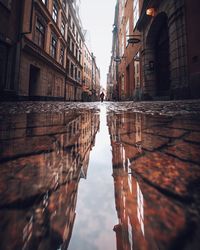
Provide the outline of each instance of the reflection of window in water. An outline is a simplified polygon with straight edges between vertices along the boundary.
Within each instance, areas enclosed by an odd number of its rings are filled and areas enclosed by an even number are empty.
[[[133,249],[133,232],[131,222],[129,216],[128,218],[128,234],[130,246],[130,249]]]
[[[136,112],[136,121],[135,125],[136,129],[136,143],[141,141],[142,140],[141,125],[141,114],[137,114]]]
[[[126,166],[126,161],[125,154],[125,150],[122,144],[121,145],[121,153],[123,164],[124,169]]]
[[[123,209],[124,207],[123,212],[123,216],[125,220],[126,216],[126,199],[124,191],[122,194],[123,194]]]
[[[128,176],[128,181],[129,189],[131,193],[133,192],[132,187],[132,175],[130,173]]]
[[[145,233],[144,232],[144,204],[143,195],[141,191],[138,182],[137,184],[137,215],[141,228],[141,230],[144,236]]]
[[[137,148],[139,153],[142,153],[142,147],[141,142],[137,142],[136,144],[136,148]]]
[[[33,217],[32,215],[30,219],[24,228],[23,231],[23,245],[22,250],[26,249],[27,246],[29,241],[30,241],[32,235],[33,229]]]

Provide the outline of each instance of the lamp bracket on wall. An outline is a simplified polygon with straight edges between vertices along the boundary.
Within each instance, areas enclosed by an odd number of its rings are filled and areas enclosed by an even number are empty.
[[[136,44],[141,42],[141,38],[140,40],[141,36],[142,35],[127,35],[127,37],[129,37],[128,41],[126,41],[130,44]]]
[[[121,63],[121,60],[127,58],[124,56],[120,57],[115,57],[113,60],[117,63]]]

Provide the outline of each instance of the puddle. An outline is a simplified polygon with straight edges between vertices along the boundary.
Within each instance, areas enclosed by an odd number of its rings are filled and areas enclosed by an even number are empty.
[[[62,249],[79,250],[122,249],[198,249],[198,240],[200,236],[199,224],[200,192],[200,118],[193,116],[181,117],[153,116],[111,109],[108,104],[104,103],[91,109],[84,108],[75,110],[57,113],[23,113],[6,115],[2,114],[0,120],[0,159],[1,165],[0,172],[0,249],[7,249],[11,250]]]

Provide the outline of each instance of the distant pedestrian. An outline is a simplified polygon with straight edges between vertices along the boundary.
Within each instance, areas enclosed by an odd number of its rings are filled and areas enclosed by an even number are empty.
[[[101,92],[100,96],[100,100],[102,103],[104,99],[104,95],[105,96],[103,92]]]

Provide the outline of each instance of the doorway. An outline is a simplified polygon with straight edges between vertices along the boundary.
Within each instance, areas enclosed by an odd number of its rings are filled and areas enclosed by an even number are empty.
[[[29,85],[29,96],[32,97],[37,95],[37,91],[39,82],[40,74],[40,68],[37,67],[33,65],[30,65],[30,70]]]
[[[163,22],[157,35],[156,38],[154,52],[155,50],[155,58],[156,82],[156,96],[168,96],[171,94],[169,93],[170,87],[170,71],[169,46],[169,32],[168,27],[167,18],[165,18],[161,21]]]

